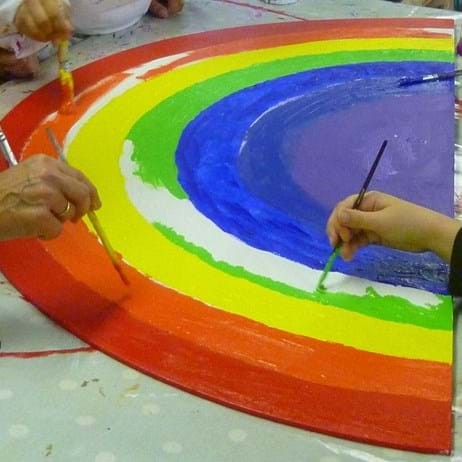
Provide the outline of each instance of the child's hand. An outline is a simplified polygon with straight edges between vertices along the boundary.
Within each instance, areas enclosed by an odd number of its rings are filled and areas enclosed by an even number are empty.
[[[70,10],[68,5],[62,0],[23,0],[16,13],[14,24],[19,33],[23,34],[33,39],[44,42],[69,38],[73,29],[70,20]]]
[[[366,194],[358,210],[351,209],[357,196],[351,196],[337,204],[328,221],[326,229],[331,245],[342,244],[342,255],[344,259],[350,260],[359,248],[371,244],[377,244],[393,248],[414,252],[433,251],[446,261],[450,260],[454,239],[462,224],[455,220],[446,216],[389,195],[378,192],[371,192]]]
[[[155,16],[161,18],[166,18],[172,15],[179,13],[183,8],[184,4],[184,0],[152,0],[150,8],[150,12]]]

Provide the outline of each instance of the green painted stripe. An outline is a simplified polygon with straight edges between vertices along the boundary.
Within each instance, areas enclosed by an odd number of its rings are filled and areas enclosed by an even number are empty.
[[[307,70],[338,65],[372,62],[426,61],[453,62],[453,54],[449,52],[418,50],[385,50],[381,51],[339,52],[326,55],[304,56],[255,65],[195,84],[165,100],[143,116],[134,126],[127,137],[134,143],[133,159],[138,165],[138,175],[146,182],[158,187],[166,187],[174,197],[187,200],[187,195],[177,180],[178,171],[175,162],[175,153],[178,142],[185,126],[200,113],[218,100],[252,85],[276,78]],[[156,227],[165,237],[209,264],[229,274],[293,297],[315,301],[364,314],[371,317],[402,323],[412,324],[431,329],[452,330],[452,303],[450,297],[439,296],[440,303],[426,308],[413,304],[406,299],[395,296],[380,296],[371,289],[363,296],[338,293],[309,293],[263,276],[253,274],[240,267],[236,267],[224,262],[217,262],[206,250],[186,241],[173,231],[157,223]],[[152,139],[156,139],[156,150],[152,149]]]
[[[448,296],[437,296],[441,303],[425,307],[413,304],[405,298],[391,295],[379,295],[372,287],[368,288],[366,294],[362,296],[338,292],[334,293],[326,292],[307,292],[281,282],[275,281],[267,277],[251,273],[242,267],[234,266],[222,261],[216,261],[210,253],[205,249],[185,240],[185,238],[177,233],[172,229],[160,223],[152,224],[165,238],[186,251],[197,256],[202,261],[234,277],[243,279],[291,297],[318,302],[383,320],[406,324],[410,324],[434,330],[452,330],[452,299]]]
[[[177,180],[178,173],[174,157],[180,137],[185,127],[201,112],[217,101],[233,93],[262,82],[308,70],[332,66],[371,62],[432,61],[443,61],[454,62],[453,54],[448,52],[421,50],[385,50],[379,51],[340,52],[323,55],[308,55],[251,66],[237,71],[230,72],[204,82],[195,84],[165,100],[141,117],[126,137],[134,142],[133,160],[138,163],[138,174],[144,181],[157,187],[163,186],[169,190],[171,194],[178,198],[186,199],[187,195]],[[151,147],[154,139],[156,148]]]

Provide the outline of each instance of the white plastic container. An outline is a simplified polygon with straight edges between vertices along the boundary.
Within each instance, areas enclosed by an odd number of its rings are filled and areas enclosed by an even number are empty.
[[[133,25],[140,20],[143,15],[148,11],[151,0],[71,0],[71,18],[77,33],[89,35],[95,35],[113,33],[127,28]]]

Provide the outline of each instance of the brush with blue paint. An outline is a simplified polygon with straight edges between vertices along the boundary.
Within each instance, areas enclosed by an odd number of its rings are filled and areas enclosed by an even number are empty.
[[[357,209],[361,206],[362,201],[372,179],[383,154],[388,143],[388,140],[384,140],[371,167],[364,183],[356,199],[352,208]],[[324,284],[325,281],[337,257],[341,251],[341,242],[335,247],[330,256],[327,263],[324,268],[323,272],[316,287],[316,292],[322,292],[326,290]]]
[[[451,72],[442,73],[430,74],[424,76],[414,77],[404,77],[399,80],[398,86],[408,86],[425,83],[432,82],[448,80],[454,79],[454,78],[462,75],[462,69],[458,69],[460,70],[455,70]]]

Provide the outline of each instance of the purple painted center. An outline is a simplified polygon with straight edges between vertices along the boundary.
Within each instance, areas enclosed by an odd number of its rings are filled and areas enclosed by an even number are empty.
[[[447,114],[447,95],[419,94],[388,96],[383,99],[359,103],[348,108],[316,119],[287,132],[283,144],[283,156],[293,181],[315,201],[330,209],[340,198],[357,193],[365,178],[383,140],[388,138],[389,144],[369,188],[385,191],[451,215],[453,211],[451,205],[442,203],[436,191],[446,191],[453,180],[446,173],[452,171],[453,157],[449,155],[442,159],[441,153],[452,153],[453,125],[438,116]]]

